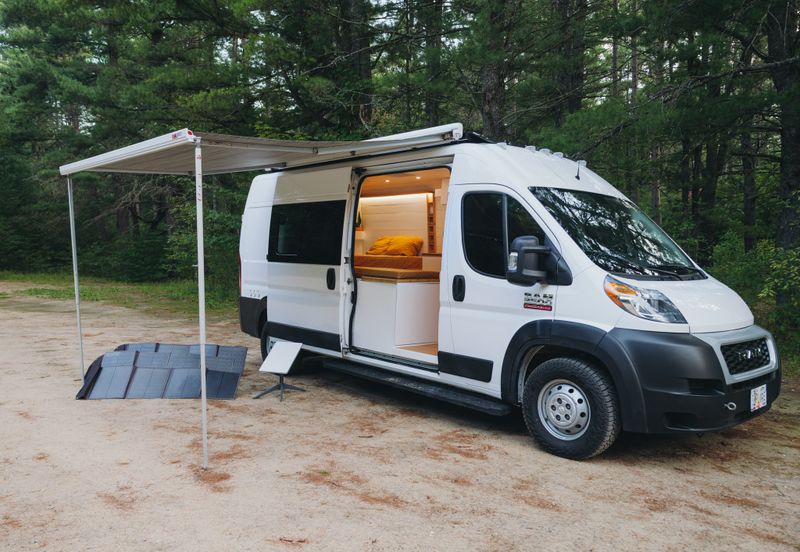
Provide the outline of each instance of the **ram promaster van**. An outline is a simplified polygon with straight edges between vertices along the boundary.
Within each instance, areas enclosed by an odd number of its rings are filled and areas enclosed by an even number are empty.
[[[254,178],[244,211],[240,245],[241,273],[240,319],[242,331],[260,339],[264,357],[277,340],[300,342],[303,349],[327,357],[323,366],[497,415],[520,408],[530,434],[547,451],[566,458],[585,459],[607,450],[622,430],[649,433],[710,431],[730,427],[767,411],[780,392],[780,362],[772,334],[755,324],[750,309],[736,293],[709,275],[630,200],[583,164],[546,150],[489,142],[449,124],[447,140],[432,146],[410,146],[326,163],[277,168]],[[428,129],[384,138],[408,142]]]

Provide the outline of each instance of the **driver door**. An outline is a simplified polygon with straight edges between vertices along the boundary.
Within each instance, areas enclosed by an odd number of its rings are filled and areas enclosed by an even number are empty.
[[[546,236],[530,207],[512,190],[502,185],[464,185],[450,187],[448,226],[447,281],[442,280],[442,316],[448,320],[452,335],[449,349],[440,354],[439,369],[443,380],[500,396],[500,379],[503,360],[510,340],[521,326],[536,319],[552,319],[556,300],[556,286],[539,283],[529,287],[512,284],[506,280],[505,275],[510,243],[520,235],[537,236],[543,244]]]

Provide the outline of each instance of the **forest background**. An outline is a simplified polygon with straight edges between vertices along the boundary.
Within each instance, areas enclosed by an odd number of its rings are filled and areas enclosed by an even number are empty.
[[[549,148],[583,160],[647,211],[705,268],[738,291],[753,308],[758,322],[776,332],[783,354],[795,360],[800,352],[800,26],[797,0],[261,0],[0,0],[0,271],[68,272],[70,256],[65,180],[57,175],[59,165],[181,128],[285,139],[361,139],[456,121],[494,140]],[[169,281],[194,279],[194,184],[191,178],[81,175],[75,185],[81,272],[122,281]],[[235,303],[237,295],[237,254],[240,217],[252,174],[207,178],[207,267],[211,302]]]

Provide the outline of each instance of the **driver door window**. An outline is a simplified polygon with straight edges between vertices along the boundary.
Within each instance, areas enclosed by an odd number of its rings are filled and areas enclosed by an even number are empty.
[[[536,236],[543,245],[545,238],[544,233],[525,208],[514,198],[502,193],[473,192],[465,195],[462,202],[463,224],[463,240],[465,256],[470,267],[478,273],[497,278],[505,278],[507,257],[513,240],[520,236]]]

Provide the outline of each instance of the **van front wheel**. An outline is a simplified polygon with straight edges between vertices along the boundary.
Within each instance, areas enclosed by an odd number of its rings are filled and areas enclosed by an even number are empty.
[[[567,358],[556,358],[544,362],[533,370],[525,384],[522,401],[523,416],[529,432],[547,452],[570,459],[586,459],[602,453],[616,440],[621,428],[617,397],[613,384],[607,374],[582,360]]]

